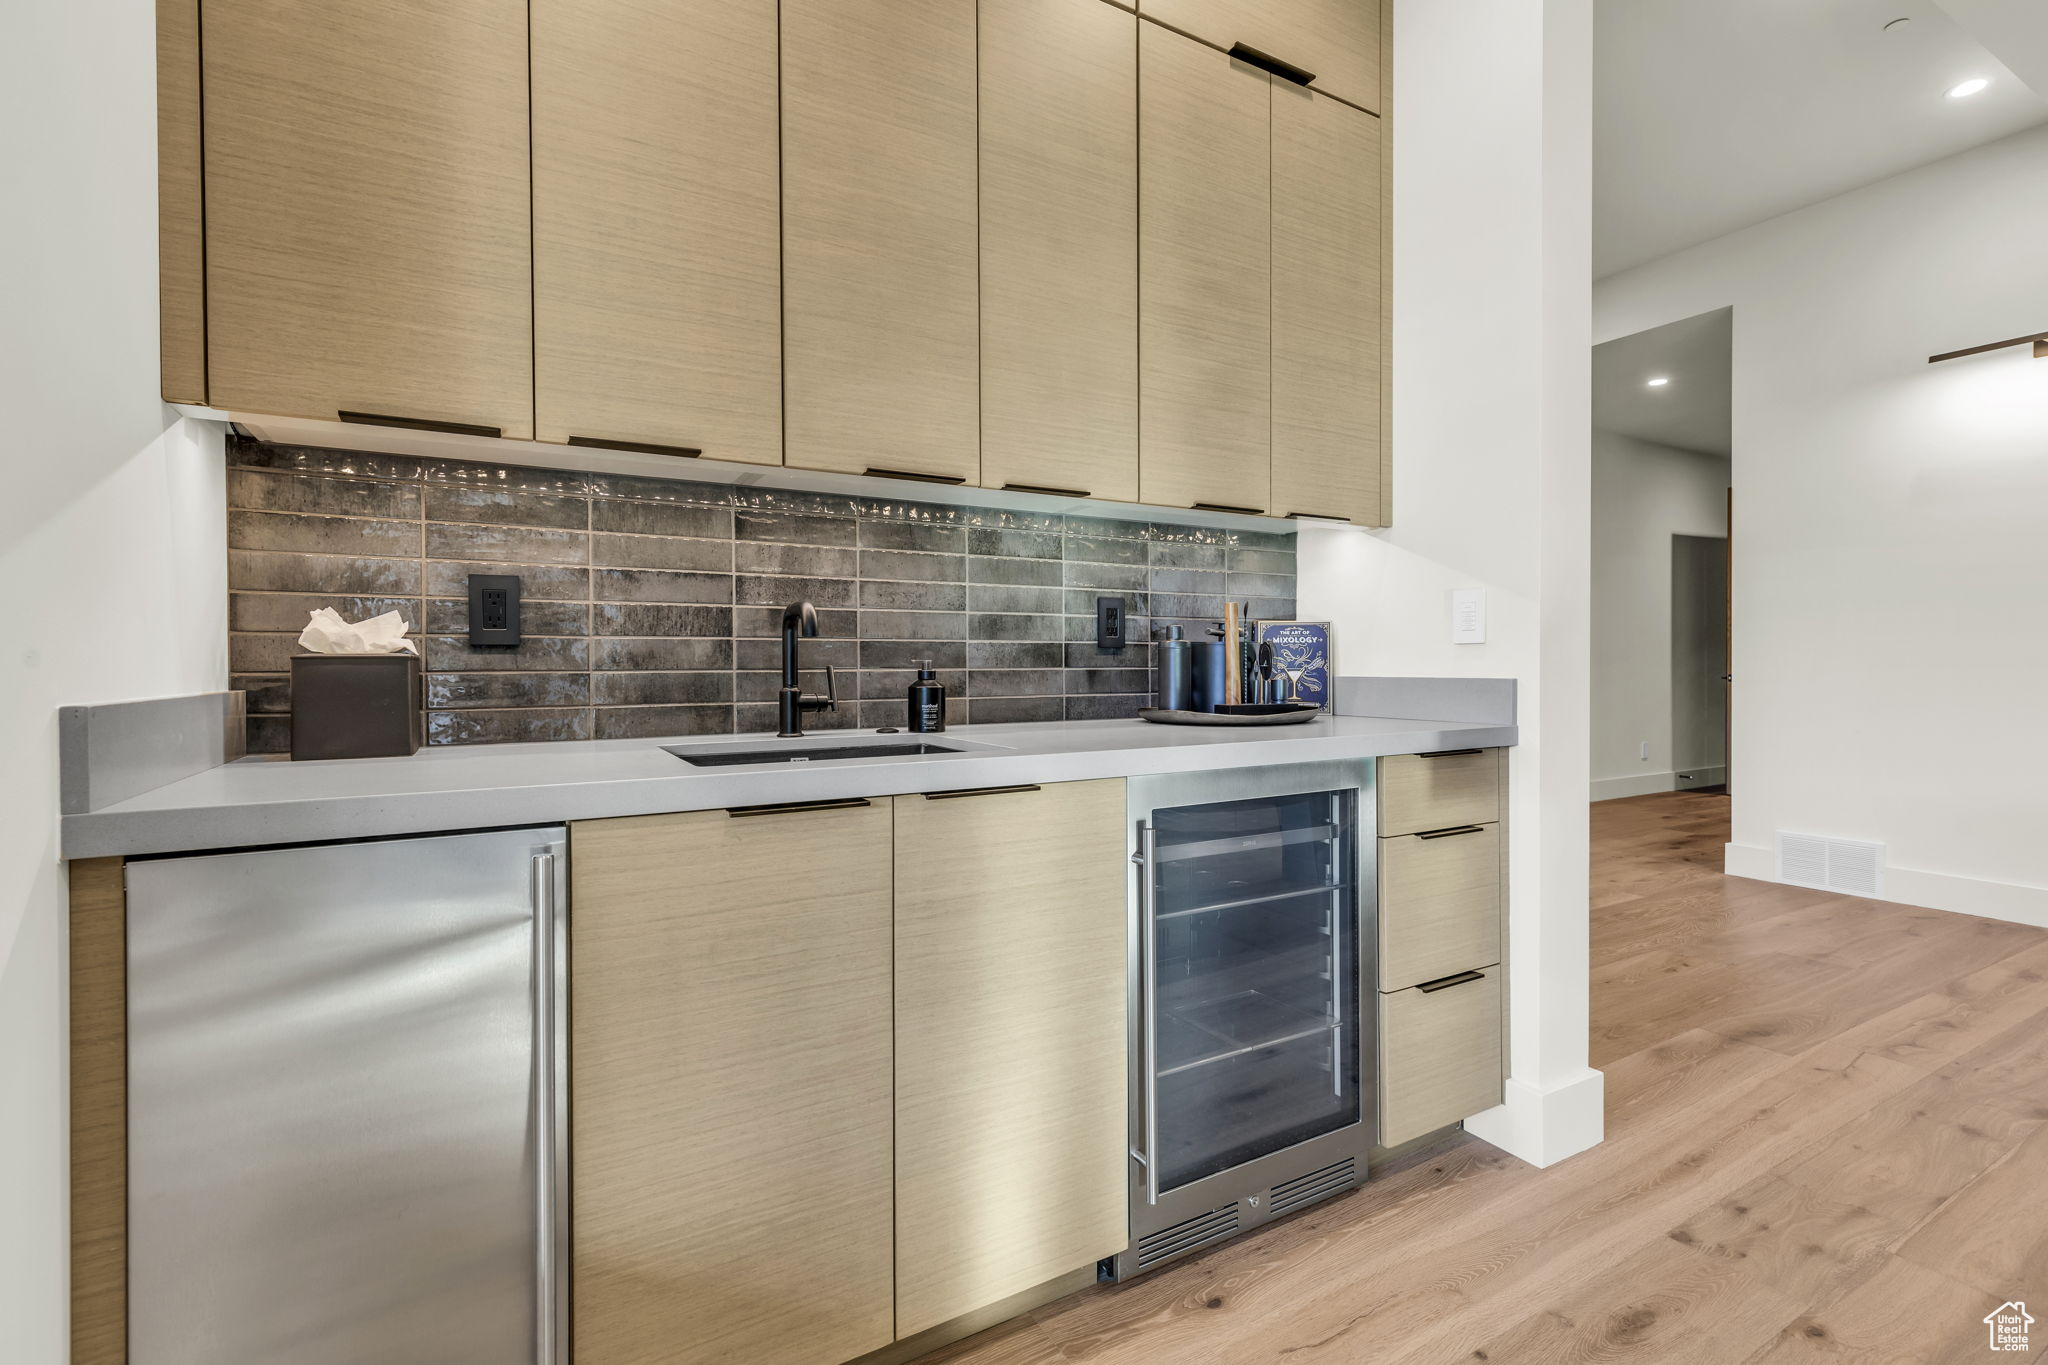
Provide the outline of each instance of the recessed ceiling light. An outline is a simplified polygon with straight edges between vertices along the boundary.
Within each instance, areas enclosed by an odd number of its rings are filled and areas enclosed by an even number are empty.
[[[1990,81],[1986,78],[1979,77],[1966,80],[1946,90],[1946,97],[1950,99],[1961,99],[1970,97],[1988,88]]]
[[[1649,378],[1646,382],[1646,386],[1652,388],[1657,388],[1667,386],[1670,382],[1669,376],[1656,376]]]

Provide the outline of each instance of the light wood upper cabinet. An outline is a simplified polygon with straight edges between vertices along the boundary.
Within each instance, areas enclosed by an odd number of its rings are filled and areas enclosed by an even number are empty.
[[[897,1331],[905,1337],[1046,1282],[1121,1249],[1127,1241],[1126,866],[1124,782],[1109,780],[948,797],[896,798]]]
[[[979,479],[975,0],[782,0],[781,19],[786,462],[792,466],[857,473],[873,468],[975,484]]]
[[[1381,405],[1380,120],[1322,95],[1277,81],[1273,83],[1272,512],[1342,518],[1363,525],[1381,524]]]
[[[1177,507],[1205,504],[1264,512],[1271,497],[1271,243],[1270,76],[1189,39],[1147,23],[1140,26],[1140,498],[1144,502]]]
[[[205,269],[200,99],[199,0],[157,0],[159,269],[161,393],[166,402],[206,403]]]
[[[981,482],[990,488],[1017,485],[1070,490],[1127,502],[1137,499],[1137,18],[1096,0],[979,0],[980,159]]]
[[[782,463],[777,0],[532,0],[535,418],[538,439],[695,448],[711,459],[767,464]]]
[[[1238,42],[1313,74],[1312,85],[1376,113],[1381,110],[1381,17],[1379,0],[1139,0],[1139,12],[1227,49]]]
[[[528,116],[528,29],[526,0],[206,0],[202,17],[209,401],[223,408],[331,420],[346,411],[495,428],[512,437],[531,436],[533,399]]]
[[[574,1356],[579,1365],[836,1365],[892,1340],[891,806],[881,804],[733,817],[721,811],[588,822],[572,826],[571,1035]]]

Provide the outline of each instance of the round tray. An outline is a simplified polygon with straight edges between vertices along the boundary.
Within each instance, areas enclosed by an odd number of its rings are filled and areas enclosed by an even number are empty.
[[[1299,723],[1311,720],[1323,714],[1322,707],[1311,703],[1300,703],[1294,710],[1262,715],[1236,715],[1154,708],[1140,709],[1139,718],[1152,723],[1212,726],[1267,726]]]

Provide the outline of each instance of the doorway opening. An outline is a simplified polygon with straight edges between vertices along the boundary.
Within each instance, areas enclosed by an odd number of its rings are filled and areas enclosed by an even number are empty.
[[[1732,309],[1720,309],[1607,342],[1593,348],[1592,517],[1592,799],[1596,801],[1687,791],[1725,792],[1729,783],[1731,609],[1729,524],[1732,504]]]
[[[1729,543],[1727,538],[1679,533],[1671,536],[1671,743],[1675,790],[1727,792],[1729,585]]]

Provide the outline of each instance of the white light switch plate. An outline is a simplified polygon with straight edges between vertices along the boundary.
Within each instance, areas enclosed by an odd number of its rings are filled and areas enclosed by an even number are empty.
[[[1453,590],[1451,597],[1451,639],[1454,644],[1476,644],[1486,642],[1486,593],[1484,589]]]

